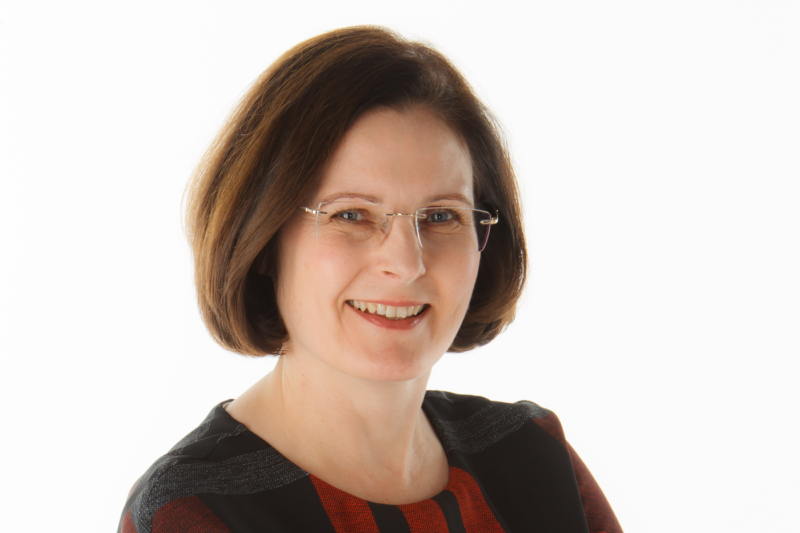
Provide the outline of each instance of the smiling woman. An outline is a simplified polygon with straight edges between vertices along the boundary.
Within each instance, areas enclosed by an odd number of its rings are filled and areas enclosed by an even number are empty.
[[[276,285],[278,307],[288,330],[283,366],[292,365],[308,355],[319,359],[347,376],[391,382],[408,382],[426,374],[452,343],[467,311],[481,258],[474,224],[446,223],[458,211],[472,212],[473,178],[469,155],[459,138],[435,113],[419,105],[398,111],[384,108],[367,112],[346,132],[307,203],[318,207],[316,217],[299,209],[283,226],[278,237],[280,243]],[[357,311],[348,301],[359,301],[365,309]],[[378,313],[378,304],[385,308],[384,315]],[[433,224],[442,234],[427,228]],[[421,313],[409,317],[418,306]],[[337,197],[332,204],[322,200]]]
[[[504,144],[490,115],[452,65],[436,51],[379,28],[363,27],[337,30],[300,44],[285,54],[256,81],[200,165],[191,185],[186,222],[194,254],[199,305],[208,329],[223,347],[247,355],[279,355],[275,369],[235,400],[218,404],[203,423],[153,464],[132,489],[120,523],[122,533],[210,531],[452,532],[519,531],[622,531],[595,480],[566,441],[555,414],[528,401],[511,404],[425,389],[433,366],[446,351],[465,351],[493,340],[512,320],[525,277],[526,253],[516,182]]]

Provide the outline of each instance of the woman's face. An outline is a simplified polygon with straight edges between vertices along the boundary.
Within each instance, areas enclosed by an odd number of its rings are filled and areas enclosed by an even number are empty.
[[[426,374],[452,343],[466,313],[478,271],[480,253],[448,253],[420,247],[414,233],[414,217],[395,217],[383,242],[376,248],[345,248],[322,243],[315,238],[315,216],[299,210],[281,230],[277,294],[279,308],[289,334],[286,357],[313,358],[314,362],[357,378],[378,381],[406,381]],[[424,108],[417,107],[401,112],[381,108],[365,115],[348,131],[333,156],[319,186],[306,205],[314,209],[322,201],[372,202],[387,206],[393,213],[412,213],[420,207],[435,206],[473,207],[473,177],[469,153],[457,135],[438,117]],[[389,319],[354,308],[353,301],[397,307],[423,306],[420,315],[400,321]]]

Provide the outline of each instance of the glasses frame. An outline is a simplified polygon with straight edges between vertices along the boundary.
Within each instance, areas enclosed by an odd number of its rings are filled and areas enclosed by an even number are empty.
[[[383,233],[383,237],[378,245],[382,244],[391,229],[391,223],[395,217],[414,217],[414,230],[417,241],[421,248],[425,248],[422,242],[418,222],[419,219],[427,218],[427,215],[418,213],[424,209],[436,208],[437,206],[420,207],[413,213],[384,213],[384,217],[389,217],[390,222],[389,225]],[[348,202],[320,202],[316,209],[303,206],[297,208],[315,216],[315,237],[319,242],[318,232],[319,214],[325,215],[329,213],[321,210],[323,205],[335,203],[346,203]],[[499,211],[496,210],[495,216],[492,216],[490,212],[483,210],[465,207],[459,207],[459,209],[467,209],[488,215],[489,220],[479,220],[479,224],[489,226],[496,225],[499,221]],[[480,253],[485,249],[490,233],[489,228],[487,228],[487,233],[483,243],[479,250],[472,252],[462,252],[465,253]],[[357,203],[382,207],[387,207],[382,205],[364,201],[357,202]],[[329,245],[336,246],[329,243],[321,243]],[[365,247],[366,250],[371,247]]]

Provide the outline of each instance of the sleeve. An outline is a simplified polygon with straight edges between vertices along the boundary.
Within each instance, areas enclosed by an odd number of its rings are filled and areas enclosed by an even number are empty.
[[[132,521],[130,511],[128,508],[128,504],[127,502],[125,508],[123,511],[122,517],[119,524],[117,532],[120,533],[137,533]],[[138,485],[140,479],[139,477],[133,485],[130,490],[127,497],[128,501]]]
[[[590,533],[624,533],[608,501],[591,473],[579,456],[566,440],[562,426],[557,416],[551,411],[545,416],[533,420],[560,442],[569,452],[584,509]]]
[[[153,516],[151,526],[151,533],[231,533],[230,529],[196,496],[174,499],[160,507]],[[118,529],[118,533],[139,533],[134,523],[128,503],[125,508]],[[138,480],[129,494],[129,503],[130,496],[138,485]]]
[[[572,462],[590,532],[595,533],[623,533],[620,525],[614,512],[604,494],[589,470],[571,445],[566,443]]]

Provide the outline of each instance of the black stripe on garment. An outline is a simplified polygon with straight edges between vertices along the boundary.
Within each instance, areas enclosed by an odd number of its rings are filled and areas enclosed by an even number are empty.
[[[319,498],[315,488],[308,475],[300,479],[276,489],[249,494],[202,494],[198,496],[214,514],[234,532],[247,531],[322,533],[336,533],[334,528]]]
[[[442,511],[444,516],[450,533],[466,533],[457,499],[453,493],[448,490],[446,490],[431,498],[438,504]]]
[[[396,506],[368,502],[377,526],[380,533],[411,533],[409,526],[401,510]]]

